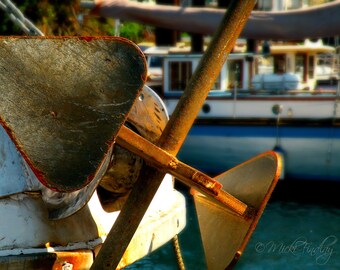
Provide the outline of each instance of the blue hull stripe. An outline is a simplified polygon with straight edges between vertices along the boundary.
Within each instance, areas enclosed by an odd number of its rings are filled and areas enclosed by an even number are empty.
[[[295,138],[320,138],[324,139],[331,138],[335,138],[340,139],[340,127],[285,127],[283,126],[278,128],[274,126],[216,126],[212,125],[202,126],[195,125],[190,129],[189,135],[194,136],[231,137],[276,137],[278,134],[280,137]]]

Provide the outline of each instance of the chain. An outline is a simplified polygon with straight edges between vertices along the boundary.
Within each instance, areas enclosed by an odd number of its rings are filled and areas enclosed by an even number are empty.
[[[25,17],[21,11],[9,0],[0,0],[0,8],[4,10],[9,16],[10,20],[20,27],[22,31],[29,35],[34,36],[44,36],[44,34],[31,22],[26,18]]]

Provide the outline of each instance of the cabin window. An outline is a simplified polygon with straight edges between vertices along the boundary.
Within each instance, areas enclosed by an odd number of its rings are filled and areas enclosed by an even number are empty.
[[[192,75],[192,62],[188,61],[184,61],[182,62],[171,62],[170,65],[170,85],[169,89],[173,91],[182,91],[184,90]]]
[[[286,56],[283,54],[279,54],[275,55],[273,60],[274,68],[274,73],[278,74],[282,74],[286,72]]]
[[[150,62],[149,66],[153,68],[162,68],[163,58],[164,57],[156,56],[149,56],[149,62]]]
[[[285,6],[283,6],[282,10],[292,10],[302,8],[306,1],[302,0],[292,0],[290,1],[285,1]]]
[[[242,88],[243,84],[243,79],[242,81],[243,75],[243,60],[228,60],[228,66],[227,64],[228,74],[228,89],[241,88]]]
[[[293,0],[287,1],[267,0],[258,0],[257,3],[257,8],[258,10],[267,11],[280,11],[291,10],[301,8],[303,7],[305,1],[307,0]]]
[[[314,56],[309,56],[308,63],[308,75],[310,79],[313,79],[314,77],[314,68],[315,60]]]
[[[286,72],[286,56],[283,54],[276,54],[276,55],[265,57],[261,57],[263,58],[259,59],[259,63],[257,69],[257,73],[260,74],[270,74],[274,73],[278,74],[282,74]]]
[[[255,69],[256,74],[270,74],[274,73],[274,66],[273,61],[274,63],[274,58],[270,56],[266,57],[264,57],[258,58],[258,65],[255,66],[256,70]]]
[[[266,11],[270,11],[274,8],[273,7],[272,5],[273,5],[271,1],[261,0],[259,0],[257,3],[257,9],[259,10]]]
[[[219,74],[214,83],[214,85],[213,85],[211,90],[221,90],[222,86],[221,88],[221,74]]]
[[[307,59],[306,54],[296,54],[295,65],[295,73],[300,76],[304,83],[307,79]]]

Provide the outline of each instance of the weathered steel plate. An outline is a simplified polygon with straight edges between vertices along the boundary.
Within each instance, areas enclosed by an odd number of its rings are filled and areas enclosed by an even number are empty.
[[[201,235],[208,269],[220,270],[231,269],[237,261],[242,253],[248,242],[250,237],[253,232],[275,186],[278,180],[281,166],[281,162],[278,155],[273,152],[266,152],[214,178],[223,185],[223,189],[249,206],[253,207],[255,212],[253,216],[249,217],[240,216],[230,209],[220,203],[197,192],[193,192]]]
[[[103,164],[109,150],[113,143],[119,129],[125,120],[146,79],[146,68],[144,56],[138,48],[132,42],[119,38],[18,38],[6,37],[0,39],[0,109],[1,123],[4,127],[40,181],[49,188],[59,191],[66,192],[77,190],[85,186],[95,177],[99,167]]]
[[[0,269],[21,269],[30,270],[63,269],[90,269],[93,262],[93,254],[92,250],[79,250],[75,251],[59,251],[40,253],[25,254],[21,254],[17,256],[0,256]]]

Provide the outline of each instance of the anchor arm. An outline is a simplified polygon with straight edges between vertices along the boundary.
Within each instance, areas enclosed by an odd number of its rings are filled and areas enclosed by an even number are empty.
[[[222,185],[217,181],[205,174],[185,164],[177,159],[177,158],[151,143],[128,128],[124,126],[119,131],[116,143],[144,159],[152,165],[164,172],[169,173],[176,177],[185,184],[198,190],[206,195],[214,198],[240,215],[244,215],[252,212],[247,205],[242,202],[222,189]]]

